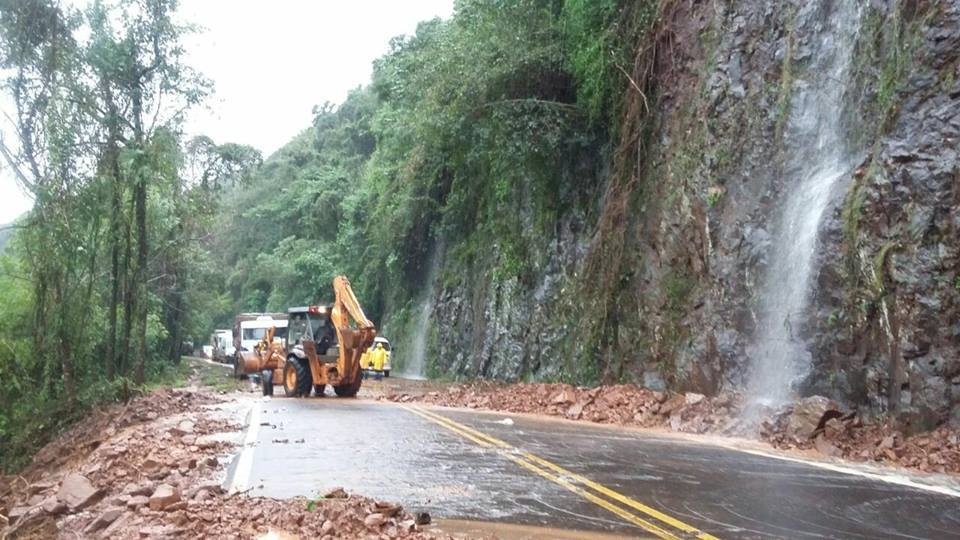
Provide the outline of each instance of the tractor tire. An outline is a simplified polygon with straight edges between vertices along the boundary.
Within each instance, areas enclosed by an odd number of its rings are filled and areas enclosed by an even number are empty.
[[[362,378],[358,378],[354,383],[350,384],[346,384],[338,386],[333,387],[336,395],[339,397],[354,397],[358,392],[361,386],[362,382]]]
[[[314,393],[316,397],[324,397],[325,393],[325,389],[326,385],[324,384],[320,384],[318,385],[314,385]]]
[[[309,368],[306,362],[298,360],[294,358],[288,358],[283,370],[285,395],[289,397],[309,397],[312,385],[312,379]]]
[[[273,382],[273,370],[266,370],[261,373],[262,396],[272,396],[274,387]]]
[[[384,370],[384,376],[385,378],[389,378],[390,376],[390,370],[388,369],[389,370]]]

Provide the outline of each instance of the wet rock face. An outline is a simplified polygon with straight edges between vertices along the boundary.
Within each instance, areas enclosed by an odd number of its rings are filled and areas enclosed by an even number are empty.
[[[485,264],[493,264],[493,268],[478,267],[459,277],[454,284],[439,289],[435,298],[431,321],[444,321],[444,328],[451,327],[456,331],[438,331],[439,339],[428,352],[428,357],[435,359],[438,371],[452,375],[514,381],[529,375],[540,377],[556,376],[565,366],[570,337],[575,333],[580,314],[575,312],[576,300],[571,293],[575,288],[571,278],[578,270],[587,250],[588,231],[583,224],[583,216],[575,213],[563,217],[555,228],[555,237],[531,245],[536,254],[531,264],[536,270],[526,282],[519,278],[497,279],[495,270],[499,256],[499,246],[492,244]]]
[[[822,294],[816,350],[821,363],[813,383],[845,400],[871,404],[875,410],[887,410],[891,380],[899,380],[901,420],[908,431],[924,431],[945,420],[960,426],[960,282],[960,1],[934,2],[928,25],[916,30],[911,69],[903,74],[903,83],[887,116],[889,128],[882,133],[847,195],[843,212],[835,213],[830,237],[839,248],[834,257],[825,257],[821,290],[833,290],[834,294]]]

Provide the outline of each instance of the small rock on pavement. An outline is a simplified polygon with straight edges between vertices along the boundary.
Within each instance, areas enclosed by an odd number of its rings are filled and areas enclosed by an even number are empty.
[[[75,512],[83,509],[98,501],[103,492],[95,488],[85,476],[74,473],[66,475],[57,494],[58,499],[64,502],[71,511]]]
[[[151,510],[162,510],[174,503],[178,502],[180,499],[180,493],[178,489],[168,484],[162,484],[156,488],[156,489],[149,499],[149,506]]]
[[[430,514],[427,512],[421,512],[416,514],[415,521],[416,525],[426,525],[430,524],[432,520]]]
[[[104,512],[86,527],[84,531],[85,533],[90,534],[101,530],[105,528],[118,518],[122,514],[123,510],[119,508],[113,508]]]

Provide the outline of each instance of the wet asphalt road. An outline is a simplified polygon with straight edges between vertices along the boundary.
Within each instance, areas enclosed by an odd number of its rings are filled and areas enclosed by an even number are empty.
[[[680,538],[697,536],[677,527],[684,526],[721,538],[960,538],[960,499],[799,463],[642,432],[612,429],[608,427],[463,410],[419,408],[362,400],[327,399],[274,399],[256,404],[246,448],[234,463],[228,482],[236,489],[252,488],[251,494],[272,497],[317,496],[336,486],[375,498],[402,502],[410,511],[428,511],[435,518],[462,519],[554,527],[615,534],[631,537],[657,537],[657,530]],[[536,468],[520,457],[524,451],[543,461]],[[658,518],[629,506],[633,502],[667,517]],[[623,496],[626,501],[597,493],[604,487]],[[577,474],[600,486],[586,489]],[[638,526],[636,519],[655,525],[652,529]]]

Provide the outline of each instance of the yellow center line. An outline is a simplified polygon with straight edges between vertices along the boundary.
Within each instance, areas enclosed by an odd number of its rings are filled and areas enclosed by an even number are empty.
[[[681,521],[618,492],[562,467],[554,463],[530,453],[517,449],[503,441],[452,420],[448,418],[426,410],[418,409],[423,413],[439,421],[447,424],[450,429],[457,429],[472,435],[474,440],[481,439],[501,448],[514,450],[527,460],[552,470],[621,503],[684,532],[693,535],[702,540],[720,540],[715,537]]]
[[[550,473],[526,460],[511,454],[501,449],[499,454],[520,466],[559,485],[608,511],[664,540],[680,540],[680,538],[650,522],[639,517],[587,491],[572,484],[564,479]],[[425,411],[416,409],[412,407],[406,407],[409,411],[460,435],[474,442],[483,447],[489,448],[495,446],[465,431],[434,417]]]

